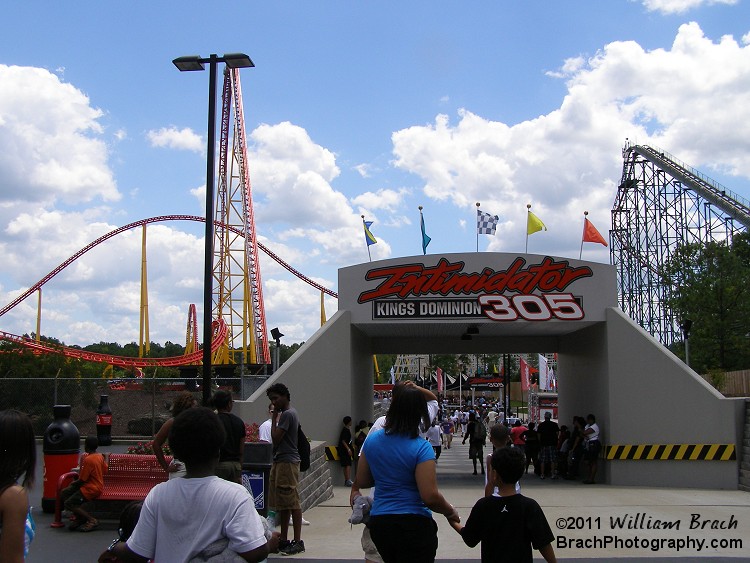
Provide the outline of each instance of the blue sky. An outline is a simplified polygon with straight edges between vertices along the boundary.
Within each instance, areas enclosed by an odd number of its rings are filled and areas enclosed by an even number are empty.
[[[621,150],[625,139],[658,146],[750,199],[750,11],[746,0],[581,0],[565,2],[180,2],[180,13],[159,3],[39,2],[10,3],[0,21],[0,256],[0,302],[7,303],[93,239],[128,222],[164,214],[204,214],[207,73],[179,73],[170,61],[180,55],[240,52],[250,55],[257,67],[241,71],[258,239],[296,268],[335,291],[338,268],[367,260],[360,215],[374,222],[373,259],[421,254],[418,205],[423,205],[432,253],[471,251],[476,247],[475,202],[501,218],[496,237],[481,236],[480,251],[524,252],[527,202],[550,230],[530,236],[528,252],[578,258],[584,209],[605,237],[622,165]],[[73,344],[107,341],[131,342],[138,339],[139,231],[100,246],[45,286],[41,332]],[[202,304],[202,226],[172,222],[149,228],[149,292],[152,340],[183,342],[189,303]],[[319,327],[319,295],[261,255],[268,327],[278,326],[290,342],[305,340]],[[20,335],[35,330],[36,299],[30,298],[0,319],[0,329]],[[586,244],[583,258],[608,263],[608,249]],[[331,298],[325,302],[329,317],[337,307]]]

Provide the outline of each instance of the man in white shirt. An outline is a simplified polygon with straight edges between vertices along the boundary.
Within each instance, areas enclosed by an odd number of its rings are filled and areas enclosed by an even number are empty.
[[[415,387],[419,389],[426,398],[429,420],[433,420],[436,418],[439,408],[437,398],[429,389],[418,387],[413,381],[407,381],[396,384],[405,387]],[[385,415],[376,419],[367,435],[368,438],[375,432],[383,429],[386,417]],[[426,435],[427,428],[420,424],[420,436],[424,438]],[[367,439],[366,437],[365,444]]]
[[[273,413],[273,404],[269,404],[268,407],[269,419],[265,421],[260,425],[259,430],[259,441],[263,442],[272,443],[271,432],[272,421]]]
[[[194,407],[185,411],[176,417],[169,434],[169,443],[173,451],[186,465],[186,477],[158,484],[149,493],[144,502],[137,525],[127,542],[114,544],[99,557],[99,562],[186,561],[200,555],[210,546],[222,541],[226,542],[225,552],[235,553],[248,562],[261,562],[278,547],[278,534],[267,540],[262,521],[255,508],[253,498],[242,485],[224,480],[213,474],[225,436],[224,428],[217,415],[208,408]]]

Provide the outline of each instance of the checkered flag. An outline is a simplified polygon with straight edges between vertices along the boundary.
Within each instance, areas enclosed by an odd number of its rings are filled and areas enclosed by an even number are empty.
[[[482,234],[495,235],[497,225],[499,221],[499,217],[496,215],[492,215],[488,213],[485,213],[478,209],[477,212],[477,233]]]

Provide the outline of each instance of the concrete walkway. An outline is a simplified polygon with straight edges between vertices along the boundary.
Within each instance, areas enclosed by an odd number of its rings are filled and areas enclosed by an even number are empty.
[[[605,485],[585,485],[576,481],[542,480],[531,474],[521,480],[522,493],[540,502],[556,537],[555,552],[560,561],[629,561],[646,558],[652,561],[750,561],[750,493],[735,490],[725,491],[613,487]],[[310,524],[301,530],[307,553],[292,557],[272,555],[268,560],[341,561],[364,561],[360,543],[362,526],[350,526],[347,521],[351,511],[348,505],[349,489],[336,486],[334,498],[304,513]],[[48,527],[54,517],[35,510],[39,532],[28,557],[28,563],[56,562],[65,563],[93,562],[116,535],[116,522],[103,522],[99,530],[86,534]],[[464,521],[483,490],[483,475],[473,476],[467,445],[461,445],[458,435],[451,450],[444,450],[438,465],[439,486],[444,494],[458,509]],[[439,532],[438,562],[479,561],[480,548],[469,549],[441,516],[436,516]],[[666,522],[671,527],[659,530]],[[724,525],[727,529],[712,529]]]

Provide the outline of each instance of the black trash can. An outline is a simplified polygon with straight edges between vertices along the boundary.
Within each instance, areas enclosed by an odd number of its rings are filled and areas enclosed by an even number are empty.
[[[258,512],[261,516],[266,517],[268,510],[268,495],[270,472],[273,461],[273,448],[272,444],[265,442],[253,442],[245,444],[242,465],[242,484],[252,493],[255,500],[255,506]]]
[[[71,411],[71,405],[55,405],[53,408],[54,420],[46,429],[43,438],[44,467],[42,508],[45,513],[55,513],[55,506],[57,483],[60,476],[78,466],[80,451],[80,432],[70,419]]]

